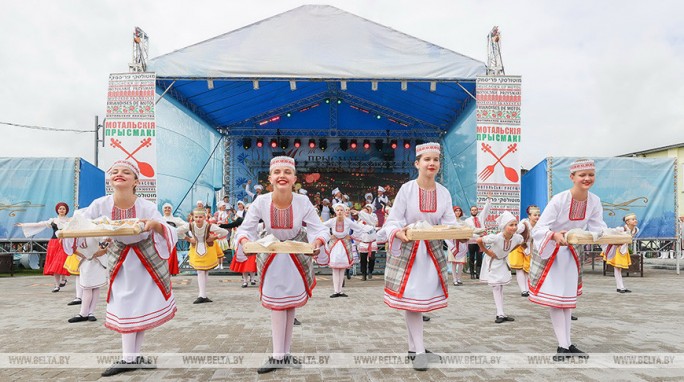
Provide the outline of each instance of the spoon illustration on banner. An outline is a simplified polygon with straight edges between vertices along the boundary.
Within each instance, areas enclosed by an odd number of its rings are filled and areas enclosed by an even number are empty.
[[[132,152],[128,152],[121,144],[121,141],[113,138],[111,140],[111,146],[121,149],[124,153],[128,155],[127,159],[131,159],[136,162],[140,170],[141,175],[150,178],[154,176],[155,172],[153,167],[149,163],[142,161],[137,160],[133,155],[137,152],[144,147],[149,147],[152,145],[151,138],[146,138],[141,141],[141,145]]]
[[[519,179],[518,173],[514,168],[506,166],[501,160],[508,155],[508,154],[517,150],[517,144],[513,144],[509,145],[507,151],[499,158],[492,150],[490,145],[482,143],[482,150],[489,153],[496,159],[497,159],[495,163],[486,167],[486,168],[481,171],[479,175],[480,179],[484,181],[492,175],[497,164],[501,164],[504,169],[504,174],[509,181],[513,182],[517,182]]]

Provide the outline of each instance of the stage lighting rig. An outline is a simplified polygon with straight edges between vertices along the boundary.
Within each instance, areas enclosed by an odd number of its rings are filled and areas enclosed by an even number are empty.
[[[405,149],[410,149],[411,145],[410,141],[408,140],[404,140],[404,141],[403,145]]]
[[[315,139],[310,139],[309,142],[309,148],[313,149],[314,147],[315,149],[316,145]]]
[[[243,138],[243,148],[246,150],[251,148],[252,142],[251,138]]]
[[[391,140],[390,145],[393,150],[397,149],[398,145],[398,144],[397,140]]]
[[[289,144],[289,140],[286,138],[281,138],[280,141],[280,147],[282,150],[286,150],[288,148]]]
[[[272,139],[271,139],[270,143],[270,147],[273,148],[277,148],[278,144],[277,140],[274,138]]]
[[[343,151],[347,151],[348,147],[348,140],[346,138],[342,138],[341,140],[340,138],[340,149]]]
[[[370,149],[370,141],[368,140],[364,140],[363,143],[363,148],[366,150]]]
[[[325,151],[327,148],[327,140],[325,139],[319,139],[319,146],[321,150],[321,151]]]
[[[352,139],[350,145],[351,149],[356,150],[357,146],[357,141],[356,139]]]
[[[256,140],[256,144],[258,148],[262,148],[264,144],[264,142],[263,138],[259,138]]]
[[[301,139],[298,138],[294,140],[294,147],[297,148],[301,147]]]
[[[382,151],[383,149],[384,143],[382,139],[376,139],[375,142],[375,147],[377,151]]]

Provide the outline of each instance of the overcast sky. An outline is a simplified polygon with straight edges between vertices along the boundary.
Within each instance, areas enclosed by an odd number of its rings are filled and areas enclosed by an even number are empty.
[[[131,56],[131,33],[138,25],[150,35],[150,58],[155,57],[309,3],[329,4],[424,40],[486,62],[486,36],[492,26],[499,25],[502,35],[502,53],[506,74],[523,76],[523,135],[522,166],[530,168],[548,156],[611,156],[684,142],[684,2],[680,1],[569,1],[349,0],[307,1],[281,0],[259,1],[77,1],[27,1],[6,3],[0,16],[0,122],[68,129],[93,130],[95,116],[104,117],[109,73],[127,71]],[[93,133],[47,132],[0,124],[0,156],[79,156],[94,162]]]

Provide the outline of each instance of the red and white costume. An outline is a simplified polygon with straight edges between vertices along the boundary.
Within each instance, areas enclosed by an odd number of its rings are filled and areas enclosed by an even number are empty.
[[[329,254],[329,267],[337,269],[347,269],[351,267],[353,263],[353,256],[351,252],[350,234],[350,230],[361,232],[372,231],[372,227],[362,225],[346,217],[342,221],[338,221],[337,216],[323,223],[325,226],[330,228],[332,232],[332,237],[329,244],[330,251]]]

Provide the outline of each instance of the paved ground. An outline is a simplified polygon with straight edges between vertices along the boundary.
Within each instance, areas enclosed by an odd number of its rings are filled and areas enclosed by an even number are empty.
[[[321,275],[312,300],[296,313],[303,325],[294,328],[293,352],[305,355],[330,355],[341,363],[339,367],[307,365],[301,370],[284,369],[258,377],[253,367],[205,364],[201,367],[169,363],[164,354],[243,354],[254,364],[271,350],[269,311],[259,305],[257,287],[241,289],[238,276],[211,276],[209,283],[209,295],[215,303],[193,306],[197,290],[195,276],[176,276],[173,281],[179,311],[175,319],[163,326],[147,333],[143,353],[159,355],[160,368],[154,371],[140,370],[111,377],[106,380],[250,380],[325,381],[474,380],[535,381],[552,379],[591,381],[617,380],[646,381],[684,379],[684,342],[681,327],[684,276],[677,276],[673,271],[648,269],[644,278],[634,277],[625,278],[626,286],[635,292],[628,294],[616,294],[613,278],[594,273],[585,275],[585,294],[581,299],[573,329],[573,342],[593,355],[588,364],[573,364],[532,366],[524,354],[549,353],[556,348],[547,310],[521,298],[516,284],[505,287],[506,313],[516,318],[515,323],[493,324],[495,310],[490,288],[467,278],[463,287],[450,287],[450,307],[428,314],[433,319],[425,325],[425,344],[434,352],[472,356],[458,360],[459,366],[437,366],[425,372],[417,372],[403,364],[392,367],[387,359],[379,366],[350,366],[351,354],[379,354],[396,353],[398,357],[406,351],[406,332],[402,315],[382,304],[382,276],[363,282],[358,277],[346,282],[349,298],[330,299],[331,283],[329,276]],[[0,278],[0,367],[7,366],[8,357],[15,354],[71,356],[70,367],[19,368],[11,367],[0,369],[0,380],[97,380],[103,367],[76,368],[74,358],[107,352],[115,358],[120,350],[120,335],[103,327],[104,302],[97,308],[100,321],[70,324],[65,321],[78,312],[78,307],[65,306],[73,297],[72,281],[60,293],[51,293],[50,277]],[[654,358],[638,358],[639,363],[670,362],[662,365],[617,366],[614,362],[602,365],[601,360],[612,360],[613,353],[639,355],[644,353],[655,354]],[[494,362],[498,355],[504,359],[496,365],[481,364],[482,360]],[[50,358],[41,358],[42,363],[50,362]]]

